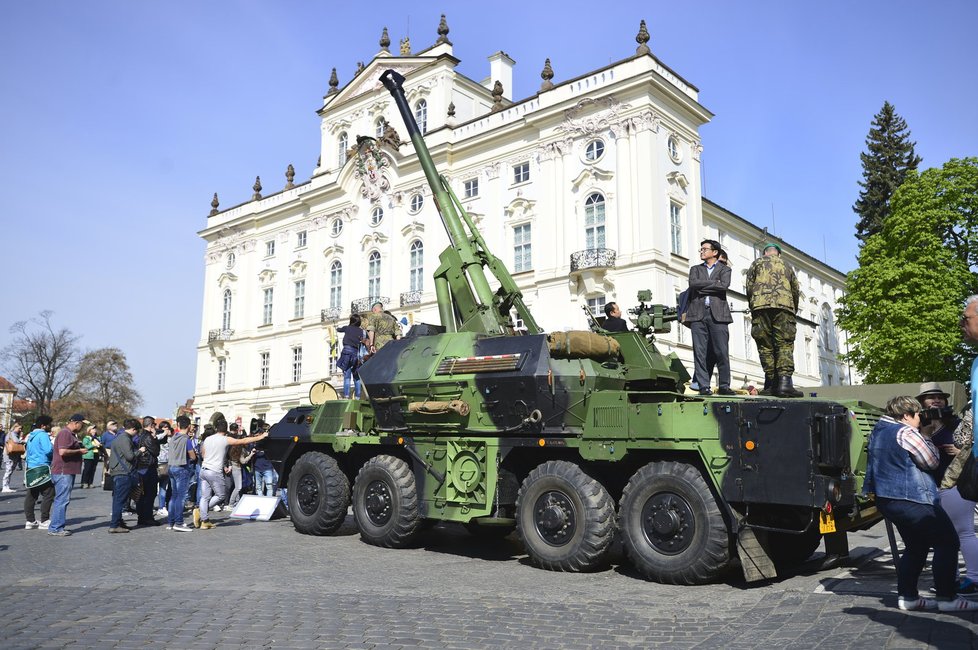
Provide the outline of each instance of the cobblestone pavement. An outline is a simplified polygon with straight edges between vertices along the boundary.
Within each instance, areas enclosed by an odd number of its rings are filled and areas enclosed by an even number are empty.
[[[361,543],[350,518],[336,535],[327,539],[298,535],[287,519],[268,522],[233,521],[219,515],[216,529],[181,533],[143,527],[123,536],[106,534],[111,495],[105,491],[76,489],[67,514],[72,537],[59,538],[23,528],[23,493],[0,495],[0,648],[416,648],[816,648],[976,648],[977,614],[904,613],[896,609],[895,578],[882,525],[851,538],[853,567],[819,571],[819,554],[796,575],[749,588],[737,575],[722,584],[694,587],[660,585],[639,579],[617,554],[613,567],[593,574],[561,574],[530,567],[517,540],[489,541],[470,537],[461,527],[439,526],[425,533],[418,548],[388,551]],[[930,587],[926,573],[921,588]]]

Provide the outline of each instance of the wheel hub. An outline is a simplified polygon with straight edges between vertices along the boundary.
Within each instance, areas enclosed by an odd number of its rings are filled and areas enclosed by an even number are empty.
[[[546,543],[556,547],[567,543],[573,536],[576,530],[576,520],[573,504],[565,494],[554,491],[550,491],[541,495],[534,504],[534,525],[537,532]]]
[[[317,480],[313,475],[306,474],[299,480],[296,492],[296,501],[302,513],[310,516],[315,514],[319,507],[320,501],[320,494]]]
[[[669,555],[679,554],[691,545],[695,531],[695,520],[690,507],[686,500],[673,493],[659,493],[651,497],[642,509],[642,530],[649,544],[660,552]]]
[[[390,520],[392,513],[392,496],[389,487],[384,483],[380,481],[373,481],[368,486],[365,493],[364,501],[366,513],[371,522],[377,526],[381,526],[385,524]]]

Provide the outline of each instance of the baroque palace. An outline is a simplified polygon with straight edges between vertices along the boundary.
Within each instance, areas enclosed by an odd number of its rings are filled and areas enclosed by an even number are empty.
[[[339,352],[335,328],[379,299],[407,328],[414,322],[439,323],[431,275],[448,240],[416,156],[390,96],[378,79],[389,67],[406,76],[405,91],[436,164],[480,230],[490,250],[508,265],[538,323],[547,331],[588,328],[584,307],[601,316],[606,301],[634,307],[638,289],[652,289],[654,301],[675,306],[703,238],[718,239],[728,253],[734,274],[729,297],[735,319],[729,330],[733,386],[764,383],[745,306],[744,273],[770,234],[702,196],[700,127],[714,117],[698,100],[698,90],[651,54],[644,20],[639,29],[636,54],[573,79],[555,82],[549,59],[542,66],[540,91],[526,99],[510,99],[515,62],[501,51],[488,57],[488,76],[481,83],[459,73],[444,15],[434,45],[414,54],[406,38],[394,55],[385,27],[378,53],[341,89],[334,68],[321,109],[321,157],[310,180],[296,185],[290,164],[284,190],[265,196],[257,179],[251,201],[221,211],[216,193],[202,238],[207,242],[202,323],[193,406],[205,419],[219,411],[229,418],[278,420],[290,408],[306,401],[310,385],[321,378],[343,385],[335,365]],[[849,369],[838,359],[846,338],[834,325],[833,312],[844,289],[845,275],[778,239],[803,288],[796,345],[795,385],[800,387],[850,383]],[[692,374],[691,335],[675,323],[670,333],[656,336],[663,353],[676,352]]]

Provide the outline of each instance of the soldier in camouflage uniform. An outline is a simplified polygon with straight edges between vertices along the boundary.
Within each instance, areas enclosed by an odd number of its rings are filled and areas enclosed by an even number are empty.
[[[797,311],[800,293],[798,281],[794,272],[782,259],[780,247],[772,242],[764,245],[763,256],[752,263],[746,275],[746,291],[752,318],[751,335],[756,343],[761,364],[765,374],[765,384],[761,394],[785,397],[802,397],[803,393],[795,389],[792,385],[794,344],[796,329],[795,315]]]
[[[372,307],[371,313],[366,318],[366,329],[368,333],[368,350],[371,355],[381,348],[387,343],[397,338],[399,333],[399,326],[395,318],[389,313],[383,310],[383,303],[377,302]]]

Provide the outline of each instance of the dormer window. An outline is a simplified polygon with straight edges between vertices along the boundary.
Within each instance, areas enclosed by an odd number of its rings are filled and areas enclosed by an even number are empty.
[[[422,99],[415,104],[415,117],[419,129],[422,134],[426,133],[427,129],[427,104],[426,100]]]

